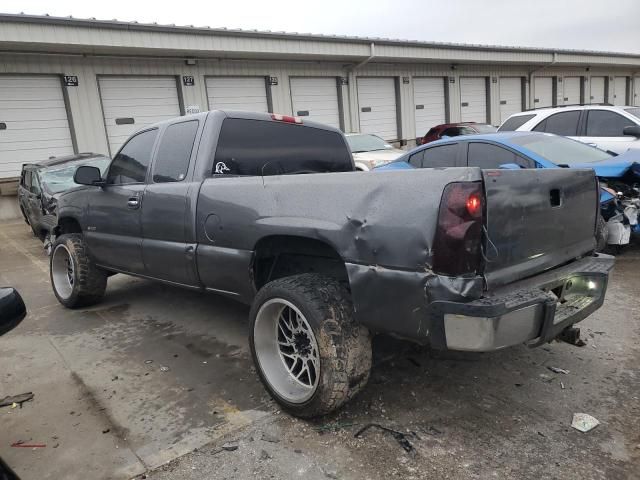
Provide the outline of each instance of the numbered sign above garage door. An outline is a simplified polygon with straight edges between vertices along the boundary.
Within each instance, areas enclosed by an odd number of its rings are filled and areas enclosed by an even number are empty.
[[[502,77],[499,79],[500,111],[500,123],[504,122],[512,114],[521,112],[524,108],[523,103],[523,81],[522,77]]]
[[[290,80],[290,87],[293,115],[308,119],[335,127],[340,129],[340,114],[338,98],[338,91],[337,82],[335,77],[326,77],[322,78],[318,77],[311,78],[305,77],[292,77]]]
[[[60,77],[54,76],[0,76],[0,178],[20,177],[22,163],[44,160],[52,156],[68,155],[74,153],[73,145]]]
[[[484,77],[460,77],[460,89],[461,121],[466,122],[472,122],[485,123],[488,121],[487,116],[487,79]]]
[[[267,97],[266,82],[265,77],[246,77],[209,77],[205,80],[207,92],[209,110],[220,109],[259,112],[269,112]]]
[[[445,79],[442,77],[414,77],[413,82],[415,110],[415,115],[416,137],[423,137],[433,127],[442,124],[446,122],[445,97]]]
[[[126,139],[135,132],[151,124],[181,115],[180,105],[177,88],[177,81],[175,77],[143,76],[105,76],[99,78],[99,88],[107,136],[111,155],[115,155]]]
[[[359,124],[361,133],[370,133],[375,134],[388,141],[398,140],[398,124],[396,102],[396,92],[395,79],[388,77],[375,78],[373,77],[359,77],[357,80],[357,87],[359,111]]]

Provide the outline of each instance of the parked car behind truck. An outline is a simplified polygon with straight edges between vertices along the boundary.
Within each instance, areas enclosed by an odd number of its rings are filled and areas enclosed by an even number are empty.
[[[57,238],[50,261],[52,289],[61,303],[71,309],[100,302],[111,273],[133,274],[197,290],[218,293],[251,305],[249,341],[257,372],[269,393],[288,411],[304,418],[329,413],[354,396],[367,382],[371,365],[371,335],[384,332],[441,349],[490,351],[525,342],[533,346],[543,344],[602,306],[613,258],[595,254],[594,229],[598,198],[595,176],[591,170],[483,171],[478,168],[454,168],[364,175],[357,173],[345,137],[334,128],[286,116],[252,113],[214,111],[159,123],[134,135],[121,148],[104,176],[95,167],[79,167],[74,180],[87,186],[60,196]]]

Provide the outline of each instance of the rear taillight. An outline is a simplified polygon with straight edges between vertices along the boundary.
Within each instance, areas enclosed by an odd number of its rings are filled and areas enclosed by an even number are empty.
[[[472,274],[479,271],[481,264],[481,251],[484,203],[482,184],[478,182],[458,182],[446,185],[440,204],[437,227],[433,247],[433,270],[439,274],[454,276],[465,274]]]
[[[286,122],[287,123],[302,124],[303,122],[301,118],[287,115],[275,114],[271,114],[271,118],[276,121]]]

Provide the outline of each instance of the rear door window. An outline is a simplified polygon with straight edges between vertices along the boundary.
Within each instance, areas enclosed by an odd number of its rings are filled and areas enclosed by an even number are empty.
[[[422,150],[414,154],[409,157],[409,163],[413,166],[417,168],[422,168],[422,162],[424,154],[424,150]]]
[[[157,183],[178,182],[185,179],[188,169],[195,139],[198,129],[199,121],[189,121],[170,125],[165,131],[160,142],[153,169],[153,182]]]
[[[515,131],[527,122],[535,117],[535,114],[528,115],[521,115],[512,117],[508,119],[499,127],[498,131],[502,132],[503,131]]]
[[[458,166],[462,166],[457,158],[459,144],[456,143],[428,148],[423,151],[422,167],[425,168],[453,167]]]
[[[106,182],[110,185],[119,184],[144,183],[158,131],[157,129],[142,132],[131,138],[119,152],[110,165]]]
[[[506,148],[491,144],[476,142],[469,143],[468,154],[468,166],[479,167],[483,169],[494,169],[506,164],[516,164],[523,168],[536,168],[536,162],[532,160],[522,157]]]
[[[580,115],[580,111],[570,111],[568,112],[562,112],[550,116],[539,124],[532,130],[537,131],[541,131],[563,136],[577,136],[578,124]]]
[[[283,122],[228,118],[223,122],[214,159],[213,174],[241,175],[249,176],[354,171],[354,166],[350,151],[342,135],[337,132]]]
[[[587,117],[586,136],[597,137],[623,137],[623,129],[628,126],[634,126],[635,124],[630,120],[617,113],[605,110],[590,110]]]

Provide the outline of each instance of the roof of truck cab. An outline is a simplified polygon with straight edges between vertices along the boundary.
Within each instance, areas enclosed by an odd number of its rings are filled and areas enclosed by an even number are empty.
[[[108,158],[106,155],[98,153],[86,152],[70,155],[56,157],[52,157],[48,159],[24,164],[23,167],[41,168],[45,167],[49,167],[84,159],[96,158],[103,157]]]

